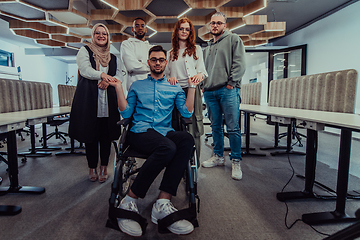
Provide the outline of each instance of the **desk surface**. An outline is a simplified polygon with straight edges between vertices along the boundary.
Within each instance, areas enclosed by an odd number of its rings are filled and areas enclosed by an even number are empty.
[[[0,118],[3,119],[15,119],[13,120],[25,118],[29,120],[33,119],[46,117],[60,115],[70,113],[71,109],[71,107],[67,106],[63,107],[57,107],[41,109],[14,112],[4,113],[0,114]]]
[[[311,121],[311,122],[322,123],[326,125],[341,128],[348,128],[356,131],[360,131],[360,115],[356,114],[345,113],[331,112],[310,110],[289,108],[274,107],[261,105],[257,105],[241,104],[239,108],[243,111],[261,114],[265,115],[269,115],[290,118],[294,118],[298,120]]]
[[[3,117],[1,113],[0,115],[0,133],[6,133],[12,131],[18,130],[24,128],[27,120],[25,117],[13,118],[15,117]]]

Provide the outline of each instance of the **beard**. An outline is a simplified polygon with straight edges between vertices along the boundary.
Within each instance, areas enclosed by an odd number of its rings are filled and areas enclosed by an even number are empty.
[[[141,34],[141,35],[135,32],[135,37],[140,40],[144,38],[145,34],[146,33]]]
[[[223,29],[222,31],[217,33],[211,32],[212,35],[216,36],[220,36],[224,31]]]
[[[157,70],[154,68],[149,69],[151,70],[151,72],[158,75],[163,73],[164,72],[164,68]]]

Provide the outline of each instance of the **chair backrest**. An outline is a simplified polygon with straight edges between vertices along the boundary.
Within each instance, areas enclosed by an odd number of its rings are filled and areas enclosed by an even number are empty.
[[[303,109],[322,111],[349,113],[353,113],[354,111],[357,76],[357,71],[353,69],[348,69],[350,70],[337,71],[290,78],[270,81],[270,85],[269,106]]]
[[[59,84],[58,87],[59,104],[61,107],[64,106],[71,106],[72,104],[72,103],[76,88],[76,86],[64,85]]]
[[[256,105],[260,105],[261,95],[261,82],[258,82],[254,83],[242,84],[241,89],[241,103],[246,104]]]
[[[16,80],[4,79],[0,79],[0,113],[14,112],[46,108],[51,108],[53,105],[52,88],[50,83],[35,82],[29,81]]]

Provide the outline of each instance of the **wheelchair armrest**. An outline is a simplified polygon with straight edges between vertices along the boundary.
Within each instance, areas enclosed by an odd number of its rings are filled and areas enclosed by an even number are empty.
[[[126,126],[131,122],[131,118],[125,118],[117,122],[117,125],[121,125]]]
[[[181,119],[181,123],[186,126],[187,126],[192,123],[192,120],[190,118],[186,118],[182,117],[179,119]]]

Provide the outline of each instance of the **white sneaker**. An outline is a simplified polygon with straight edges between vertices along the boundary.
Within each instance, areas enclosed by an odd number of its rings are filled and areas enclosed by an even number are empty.
[[[223,166],[225,161],[224,158],[225,157],[221,157],[216,154],[212,154],[214,155],[209,159],[203,162],[202,161],[202,166],[206,168],[208,168],[218,166]]]
[[[139,223],[135,221],[130,219],[126,219],[118,218],[118,224],[121,231],[131,236],[138,237],[139,237],[142,235],[142,231],[141,227]],[[119,208],[139,213],[138,209],[135,202],[132,201],[127,203],[123,203],[124,198],[119,206]]]
[[[240,163],[241,163],[239,159],[233,159],[232,164],[232,178],[236,180],[241,180],[242,178],[242,172]]]
[[[178,211],[172,204],[170,201],[168,201],[161,199],[161,201],[158,201],[153,204],[152,212],[151,217],[153,223],[156,224],[159,219],[162,219],[172,213]],[[175,234],[182,235],[188,234],[192,232],[194,229],[194,227],[189,221],[185,220],[180,220],[168,226],[168,230]]]

